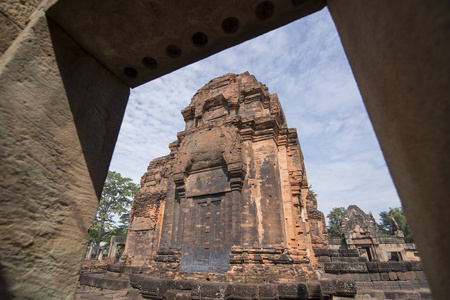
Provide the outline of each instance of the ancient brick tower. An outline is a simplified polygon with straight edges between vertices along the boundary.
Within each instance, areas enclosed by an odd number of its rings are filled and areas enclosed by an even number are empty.
[[[182,111],[186,126],[184,131],[178,133],[177,140],[170,145],[171,154],[153,160],[141,180],[141,189],[133,201],[126,249],[121,261],[127,265],[147,267],[147,273],[155,273],[161,276],[189,278],[189,274],[233,278],[237,281],[250,278],[257,282],[262,278],[276,283],[279,279],[296,281],[310,279],[313,274],[311,266],[315,261],[312,247],[326,247],[328,242],[323,214],[317,210],[317,203],[313,195],[309,193],[303,158],[296,130],[287,127],[284,114],[276,94],[269,94],[268,89],[247,72],[242,74],[228,74],[212,80],[195,94],[189,106]]]

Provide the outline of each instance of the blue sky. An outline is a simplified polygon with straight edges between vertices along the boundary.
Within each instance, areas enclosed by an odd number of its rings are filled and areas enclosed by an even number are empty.
[[[356,204],[366,212],[372,211],[375,217],[383,210],[401,205],[386,165],[335,27],[326,7],[321,11],[171,73],[132,90],[110,168],[139,183],[151,159],[169,154],[168,144],[176,139],[176,133],[184,129],[184,122],[180,111],[187,106],[195,92],[213,78],[228,73],[240,73],[248,71],[268,87],[271,93],[277,93],[283,107],[289,127],[297,128],[305,162],[308,180],[318,195],[319,209],[326,214],[334,207]]]

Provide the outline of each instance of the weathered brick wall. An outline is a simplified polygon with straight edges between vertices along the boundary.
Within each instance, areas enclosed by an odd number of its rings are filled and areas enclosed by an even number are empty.
[[[141,187],[139,192],[133,200],[129,218],[130,223],[125,250],[121,260],[124,263],[134,265],[148,265],[150,261],[156,254],[159,243],[162,219],[164,214],[169,178],[171,156],[165,156],[151,161],[148,168],[148,172],[143,175],[141,179]]]

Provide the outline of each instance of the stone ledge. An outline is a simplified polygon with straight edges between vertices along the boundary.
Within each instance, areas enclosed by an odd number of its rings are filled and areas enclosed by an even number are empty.
[[[119,264],[108,264],[106,267],[107,271],[111,272],[129,274],[140,274],[145,272],[148,268],[144,267],[134,266],[127,266]]]
[[[281,299],[326,299],[333,296],[345,296],[354,297],[357,291],[355,282],[351,280],[325,280],[303,283],[253,284],[222,282],[212,282],[196,280],[181,280],[153,278],[143,274],[130,274],[130,280],[131,286],[141,291],[142,298],[158,300],[167,299],[178,299],[178,296],[183,299],[236,299],[249,300],[253,299],[258,300]]]
[[[353,261],[354,257],[340,258],[348,261],[336,261],[334,257],[330,257],[333,259],[330,261],[324,261],[323,257],[326,256],[321,256],[320,262],[323,266],[325,273],[334,273],[338,274],[353,273],[393,273],[391,272],[409,274],[414,271],[418,274],[419,279],[424,279],[422,266],[420,262],[414,261],[388,262],[361,262]]]
[[[119,290],[126,289],[131,287],[128,277],[121,278],[117,277],[116,278],[107,276],[107,273],[103,273],[99,274],[80,274],[80,285],[90,286],[93,287],[111,290]]]

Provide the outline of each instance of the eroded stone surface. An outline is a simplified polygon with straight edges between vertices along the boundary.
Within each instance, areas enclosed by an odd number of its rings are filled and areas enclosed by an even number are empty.
[[[14,0],[10,0],[6,1],[1,1],[0,4],[0,58],[3,54],[18,36],[20,32],[24,29],[29,20],[30,17],[42,1],[43,0],[30,0],[26,1]]]
[[[2,140],[0,171],[1,190],[0,223],[0,298],[35,299],[66,299],[71,297],[75,291],[76,283],[87,246],[88,232],[94,217],[125,107],[129,89],[99,64],[53,23],[47,19],[44,13],[38,12],[8,51],[8,57],[0,59],[0,133]]]

